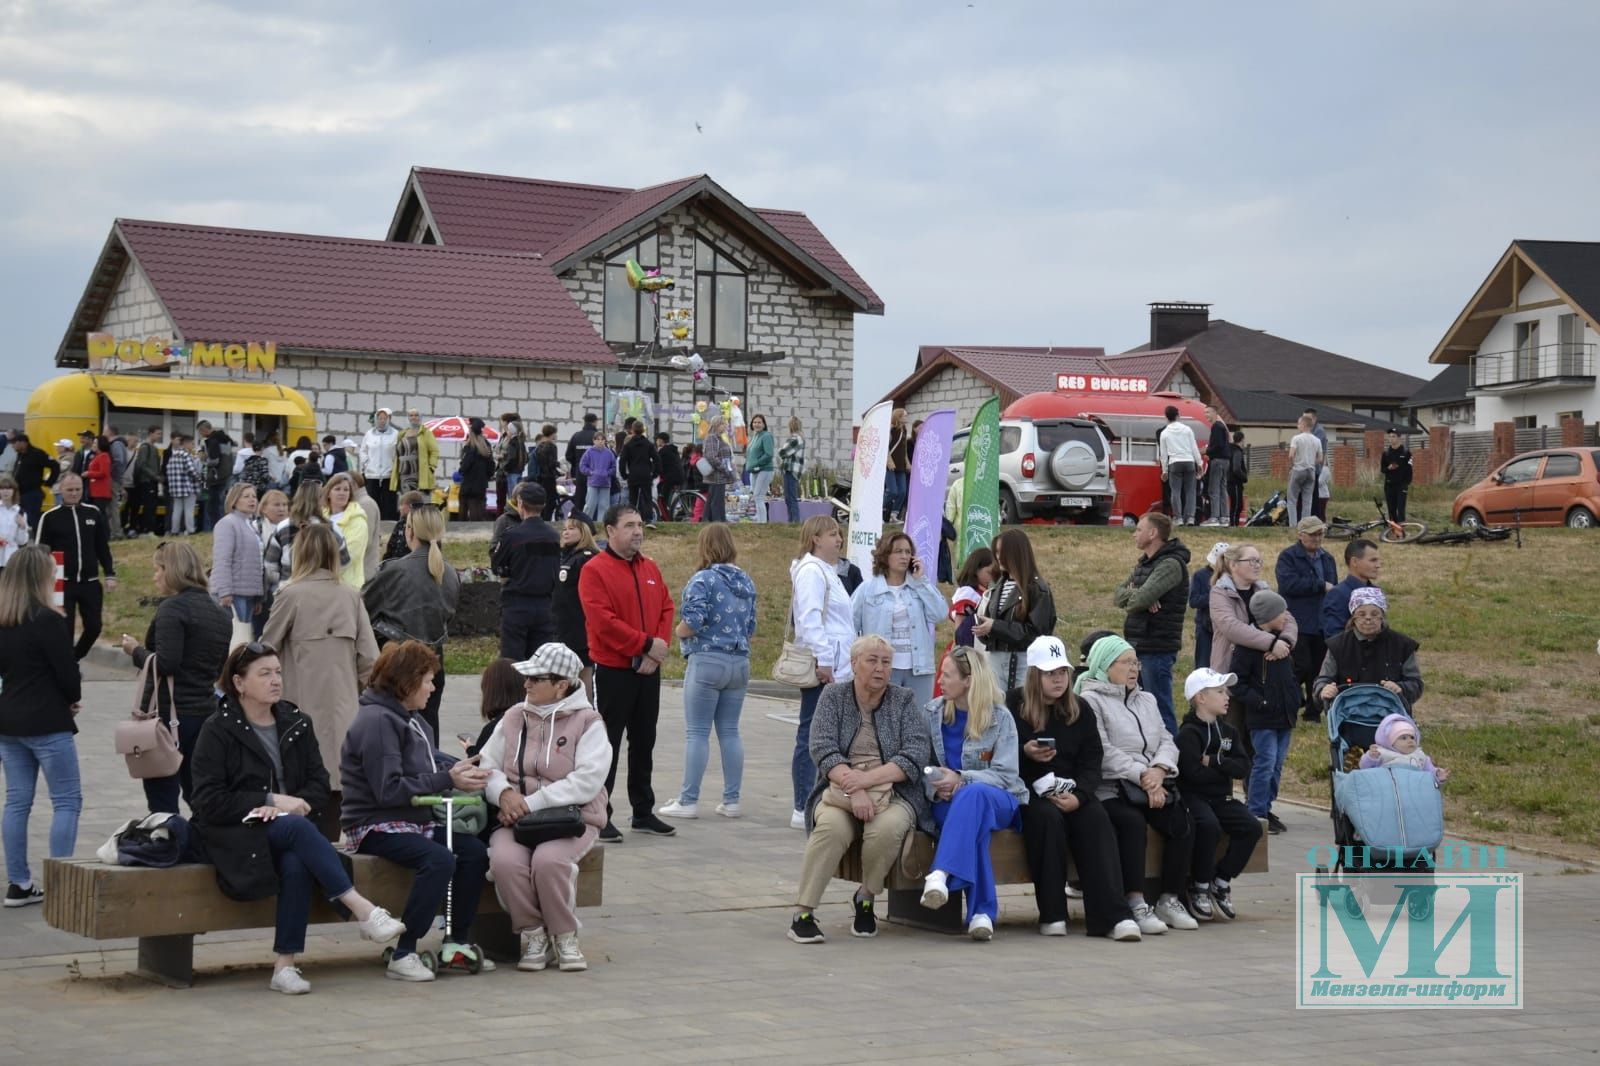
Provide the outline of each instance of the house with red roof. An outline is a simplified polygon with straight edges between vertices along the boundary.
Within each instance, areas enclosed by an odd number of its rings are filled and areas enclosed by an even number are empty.
[[[589,410],[618,412],[617,395],[647,404],[653,426],[690,438],[698,410],[739,400],[743,416],[763,413],[777,432],[793,414],[802,418],[814,467],[843,465],[850,445],[854,315],[883,313],[883,302],[806,215],[796,211],[748,207],[704,174],[641,189],[578,184],[417,167],[408,174],[388,231],[381,240],[122,219],[115,220],[56,354],[58,367],[90,367],[90,333],[126,340],[273,345],[270,380],[309,399],[321,430],[343,436],[363,431],[377,407],[420,408],[424,418],[519,413],[530,426],[553,422],[565,437]],[[263,366],[169,361],[156,366],[124,365],[118,372],[259,380]],[[628,260],[671,278],[673,286],[651,295],[628,284]],[[231,428],[264,430],[273,420],[238,409],[219,413]],[[163,423],[169,432],[188,429],[208,412],[182,412]],[[699,378],[683,366],[696,352],[705,366]]]

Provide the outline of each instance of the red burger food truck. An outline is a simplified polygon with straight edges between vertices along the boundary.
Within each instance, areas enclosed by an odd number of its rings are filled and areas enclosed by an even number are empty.
[[[1116,497],[1110,521],[1123,523],[1160,506],[1164,495],[1157,452],[1158,435],[1166,424],[1165,410],[1169,405],[1179,408],[1180,420],[1194,432],[1203,456],[1209,432],[1204,403],[1176,392],[1150,392],[1148,378],[1063,373],[1057,375],[1057,391],[1023,395],[1003,411],[1002,418],[1085,418],[1100,424],[1109,440]]]

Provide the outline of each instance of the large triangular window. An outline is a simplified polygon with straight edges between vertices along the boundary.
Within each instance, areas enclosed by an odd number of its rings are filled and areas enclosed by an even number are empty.
[[[695,341],[699,347],[709,349],[745,350],[747,346],[748,272],[746,268],[713,244],[701,237],[696,237]]]

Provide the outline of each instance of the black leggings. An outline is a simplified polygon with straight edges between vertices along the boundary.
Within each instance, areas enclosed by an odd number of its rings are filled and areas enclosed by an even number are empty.
[[[1161,866],[1159,892],[1176,894],[1184,889],[1191,863],[1191,854],[1194,838],[1187,810],[1180,801],[1160,808],[1136,807],[1117,796],[1102,802],[1116,836],[1125,892],[1143,891],[1145,883],[1145,853],[1147,824],[1166,839]]]
[[[1092,797],[1080,800],[1080,807],[1070,814],[1062,812],[1043,797],[1033,797],[1022,807],[1022,831],[1041,924],[1068,920],[1066,887],[1069,850],[1084,894],[1087,935],[1106,936],[1118,922],[1133,918],[1127,903],[1118,863],[1116,838],[1102,805]]]
[[[1217,878],[1230,882],[1242,872],[1262,834],[1261,824],[1249,811],[1245,804],[1236,799],[1201,799],[1191,800],[1188,805],[1193,827],[1193,850],[1192,873],[1194,882],[1205,884]],[[1221,860],[1216,859],[1216,849],[1224,833],[1228,838],[1227,850]]]

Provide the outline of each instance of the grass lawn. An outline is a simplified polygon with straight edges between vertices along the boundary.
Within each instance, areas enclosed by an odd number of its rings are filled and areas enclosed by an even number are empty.
[[[1417,708],[1428,753],[1454,773],[1446,791],[1450,831],[1502,844],[1524,844],[1578,857],[1600,858],[1600,673],[1594,642],[1600,635],[1600,541],[1594,531],[1525,530],[1520,551],[1512,542],[1455,547],[1383,546],[1384,579],[1394,627],[1417,639],[1427,691]],[[1133,565],[1135,554],[1128,531],[1107,528],[1029,526],[1044,573],[1055,591],[1060,620],[1057,633],[1072,647],[1093,628],[1121,629],[1122,618],[1110,598]],[[789,526],[737,526],[734,538],[761,594],[752,675],[765,678],[780,645],[788,599],[788,569],[798,534]],[[105,635],[113,641],[124,631],[142,635],[152,609],[137,602],[150,594],[150,557],[153,541],[115,546],[122,586],[107,597]],[[1319,727],[1301,725],[1286,769],[1285,794],[1327,802],[1327,734]],[[667,524],[647,535],[646,552],[658,561],[676,598],[693,568],[694,528]],[[1262,545],[1269,564],[1293,537],[1284,529],[1194,529],[1183,538],[1199,560],[1215,539],[1249,539]],[[453,673],[478,672],[496,653],[493,638],[454,640],[447,648],[447,668]],[[1447,525],[1452,489],[1422,488],[1414,494],[1409,516],[1437,528]],[[456,566],[485,565],[485,542],[446,542],[446,554]],[[1364,519],[1372,513],[1370,489],[1335,498],[1332,512]],[[1178,686],[1192,659],[1192,621],[1179,659]],[[674,655],[664,670],[669,678],[682,677],[683,661]],[[194,538],[203,557],[209,556],[209,537]]]

